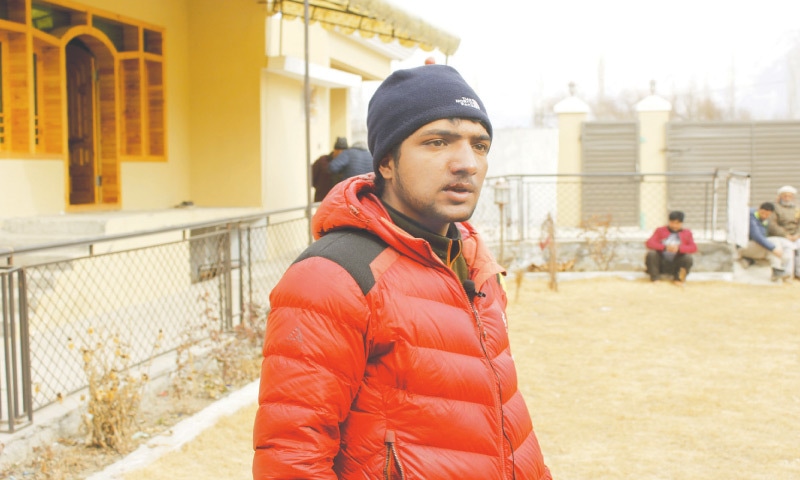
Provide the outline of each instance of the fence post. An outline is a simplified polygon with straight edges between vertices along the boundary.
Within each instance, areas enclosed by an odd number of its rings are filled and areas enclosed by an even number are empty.
[[[716,240],[715,235],[717,229],[718,217],[718,213],[719,197],[718,199],[719,191],[719,169],[715,169],[713,177],[713,183],[712,210],[711,233],[711,239],[712,241]]]
[[[222,252],[223,272],[220,284],[220,311],[222,322],[223,330],[228,331],[232,330],[233,326],[233,320],[232,305],[233,301],[232,294],[232,262],[231,260],[232,254],[231,250],[232,246],[231,238],[232,232],[231,223],[227,224],[223,235],[221,248]]]
[[[578,175],[582,171],[581,138],[582,125],[590,109],[586,103],[575,96],[575,83],[570,83],[570,96],[562,100],[555,105],[553,110],[558,115],[559,144],[558,163],[558,175],[566,175],[566,179],[559,178],[557,182],[556,195],[556,220],[560,227],[576,227],[580,226],[582,214],[581,209],[581,184],[570,183],[577,178],[580,183],[579,177],[569,177],[569,175]]]
[[[636,104],[639,127],[639,149],[638,154],[639,160],[637,170],[641,173],[661,174],[667,172],[666,157],[666,126],[673,106],[666,100],[655,94],[655,84],[651,81],[651,94]],[[640,228],[646,231],[650,231],[663,224],[668,212],[666,183],[668,179],[659,175],[643,177],[640,186],[640,203],[639,207],[640,217]]]
[[[18,422],[27,416],[28,426],[33,422],[32,399],[32,392],[28,322],[27,315],[27,302],[26,285],[24,271],[19,268],[9,267],[0,269],[0,290],[3,337],[3,355],[2,362],[4,366],[5,379],[2,383],[6,393],[6,410],[8,425],[8,432],[12,433],[16,431]],[[0,415],[2,412],[2,398],[0,398]]]

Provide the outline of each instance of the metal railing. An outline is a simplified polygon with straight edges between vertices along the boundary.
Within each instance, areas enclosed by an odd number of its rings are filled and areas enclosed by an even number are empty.
[[[33,413],[31,393],[29,336],[26,304],[25,300],[27,290],[23,269],[11,267],[1,267],[0,272],[0,287],[2,291],[3,355],[2,359],[4,380],[3,389],[4,395],[0,396],[0,411],[5,412],[3,417],[8,419],[9,431],[13,432],[16,424],[23,422],[30,424],[33,420]]]
[[[497,241],[504,232],[504,241],[513,242],[537,241],[541,235],[541,228],[549,213],[556,222],[558,239],[578,239],[582,232],[582,224],[594,216],[608,216],[620,234],[637,238],[650,231],[652,226],[665,224],[669,210],[681,210],[686,214],[685,227],[693,230],[696,238],[704,240],[725,241],[726,230],[727,180],[732,175],[743,175],[731,172],[716,171],[697,173],[632,173],[519,175],[487,178],[478,206],[470,222],[479,226],[482,234],[491,241]],[[509,190],[510,202],[501,208],[496,190],[499,183]],[[501,210],[505,221],[499,218]]]
[[[127,346],[133,365],[139,365],[182,346],[188,332],[209,325],[226,331],[248,319],[251,311],[268,308],[269,294],[284,272],[309,243],[309,225],[306,206],[231,219],[0,251],[2,297],[3,345],[0,420],[11,431],[34,422],[32,413],[88,386],[80,349],[93,343],[99,330],[111,333]],[[659,211],[663,223],[668,208],[687,211],[687,226],[697,228],[698,237],[719,240],[718,229],[724,224],[725,198],[722,177],[718,172],[693,175],[525,175],[504,177],[510,195],[500,217],[497,202],[498,178],[488,178],[472,221],[495,251],[504,233],[506,242],[535,241],[540,238],[540,228],[549,213],[557,220],[559,236],[570,239],[577,229],[564,226],[577,211],[578,219],[597,212],[612,214],[630,234],[645,234],[641,226],[642,212]]]
[[[304,209],[299,208],[246,217],[81,240],[0,251],[0,260],[8,266],[1,268],[3,336],[1,420],[9,432],[32,422],[34,412],[86,387],[88,382],[80,349],[90,347],[104,331],[124,344],[130,356],[130,365],[141,365],[153,358],[175,350],[185,342],[187,333],[214,323],[213,328],[229,330],[259,308],[268,308],[268,295],[287,267],[308,244],[308,225]]]

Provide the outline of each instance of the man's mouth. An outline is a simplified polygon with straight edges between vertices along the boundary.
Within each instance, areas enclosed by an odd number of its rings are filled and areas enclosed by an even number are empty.
[[[459,183],[457,184],[452,184],[448,185],[445,189],[447,191],[451,191],[457,193],[468,193],[473,191],[472,185],[468,184]]]

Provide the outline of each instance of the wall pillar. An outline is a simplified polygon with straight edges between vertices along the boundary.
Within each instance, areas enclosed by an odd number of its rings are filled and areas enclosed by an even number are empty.
[[[554,111],[557,115],[559,132],[558,157],[558,174],[556,194],[556,203],[555,222],[560,227],[579,227],[581,223],[581,204],[582,198],[581,179],[578,175],[582,172],[582,155],[581,136],[582,124],[586,119],[589,109],[588,105],[574,95],[574,85],[570,84],[570,96],[557,103],[554,107]]]
[[[668,101],[653,93],[639,102],[636,106],[638,116],[640,141],[639,146],[639,172],[645,174],[661,174],[667,172],[666,155],[666,125],[670,117],[672,106]],[[668,214],[667,195],[667,177],[663,175],[644,175],[640,184],[640,228],[649,231],[666,223]],[[655,86],[651,85],[652,92]]]

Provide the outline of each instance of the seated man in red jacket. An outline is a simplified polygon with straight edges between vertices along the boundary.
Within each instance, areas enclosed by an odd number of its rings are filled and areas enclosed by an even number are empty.
[[[657,228],[646,242],[648,250],[645,261],[648,275],[652,281],[656,281],[662,273],[673,275],[675,285],[683,285],[688,274],[693,264],[693,260],[691,254],[697,251],[697,247],[694,241],[691,231],[683,228],[684,213],[680,211],[671,211],[668,218],[668,225]]]

